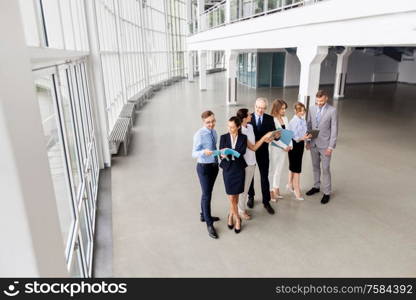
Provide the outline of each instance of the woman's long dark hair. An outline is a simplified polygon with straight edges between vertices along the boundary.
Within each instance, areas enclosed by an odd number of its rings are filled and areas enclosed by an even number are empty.
[[[236,116],[240,118],[242,123],[243,119],[248,117],[248,111],[250,111],[246,108],[241,108],[243,109],[239,109],[236,114]]]
[[[241,134],[241,127],[242,119],[238,116],[233,116],[227,121],[231,122],[235,122],[234,123],[238,128],[239,126],[238,133],[239,134]]]

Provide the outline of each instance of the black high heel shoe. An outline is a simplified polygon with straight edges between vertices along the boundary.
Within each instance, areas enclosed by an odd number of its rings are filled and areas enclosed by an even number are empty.
[[[230,230],[232,230],[234,228],[234,224],[233,223],[231,224],[228,223],[230,219],[230,213],[228,216],[228,220],[227,225]],[[231,220],[232,222],[232,217]]]
[[[242,221],[241,217],[239,217],[240,223],[240,229],[234,228],[235,233],[237,234],[241,232],[241,229]]]

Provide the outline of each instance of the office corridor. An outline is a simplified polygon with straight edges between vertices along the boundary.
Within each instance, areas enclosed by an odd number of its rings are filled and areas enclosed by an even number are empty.
[[[346,86],[346,98],[335,103],[340,115],[338,144],[332,161],[333,195],[329,204],[324,206],[320,204],[321,194],[308,197],[301,203],[285,190],[288,167],[284,168],[281,185],[284,199],[271,205],[278,211],[274,216],[268,215],[261,204],[258,170],[255,175],[257,195],[252,220],[243,222],[242,232],[237,235],[225,226],[228,207],[221,171],[217,177],[212,202],[212,214],[221,218],[216,224],[219,240],[209,239],[205,224],[199,221],[200,188],[195,169],[196,162],[191,156],[193,134],[201,126],[200,113],[208,108],[216,114],[218,135],[225,133],[227,119],[239,108],[247,107],[252,111],[255,98],[262,95],[269,99],[282,98],[289,103],[288,118],[293,116],[292,107],[298,93],[297,88],[255,89],[239,86],[238,107],[225,106],[225,72],[207,76],[207,91],[200,92],[197,80],[192,83],[185,80],[161,90],[138,112],[128,156],[114,157],[112,164],[113,247],[113,277],[120,277],[361,277],[416,276],[415,202],[416,187],[414,183],[416,168],[414,157],[416,146],[414,136],[416,104],[414,100],[416,86],[398,84],[394,90],[390,84]],[[313,185],[310,153],[305,151],[301,181],[303,193]]]

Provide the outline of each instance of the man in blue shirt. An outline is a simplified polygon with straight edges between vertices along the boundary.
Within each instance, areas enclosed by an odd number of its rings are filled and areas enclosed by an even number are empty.
[[[214,129],[216,122],[214,113],[211,111],[206,111],[201,114],[201,116],[204,126],[196,132],[193,138],[193,142],[192,157],[197,158],[197,166],[196,168],[201,186],[202,193],[201,200],[201,212],[200,219],[202,222],[206,221],[209,236],[215,239],[219,238],[213,225],[214,222],[219,220],[219,218],[211,216],[211,202],[212,192],[216,178],[218,174],[218,157],[213,156],[213,151],[218,149],[216,148],[217,141],[217,134]]]

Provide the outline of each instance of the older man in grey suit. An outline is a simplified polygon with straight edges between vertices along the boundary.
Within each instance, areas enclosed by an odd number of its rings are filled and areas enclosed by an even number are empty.
[[[310,108],[307,120],[308,131],[315,130],[319,130],[318,136],[308,141],[306,145],[306,148],[311,151],[311,155],[313,167],[314,179],[314,187],[305,194],[309,196],[319,192],[321,187],[321,162],[322,164],[323,182],[322,187],[324,195],[320,203],[325,204],[329,202],[332,189],[331,188],[331,183],[330,162],[332,154],[336,146],[338,127],[337,112],[335,108],[327,103],[328,99],[328,94],[320,89],[316,95],[316,105],[311,107]]]

